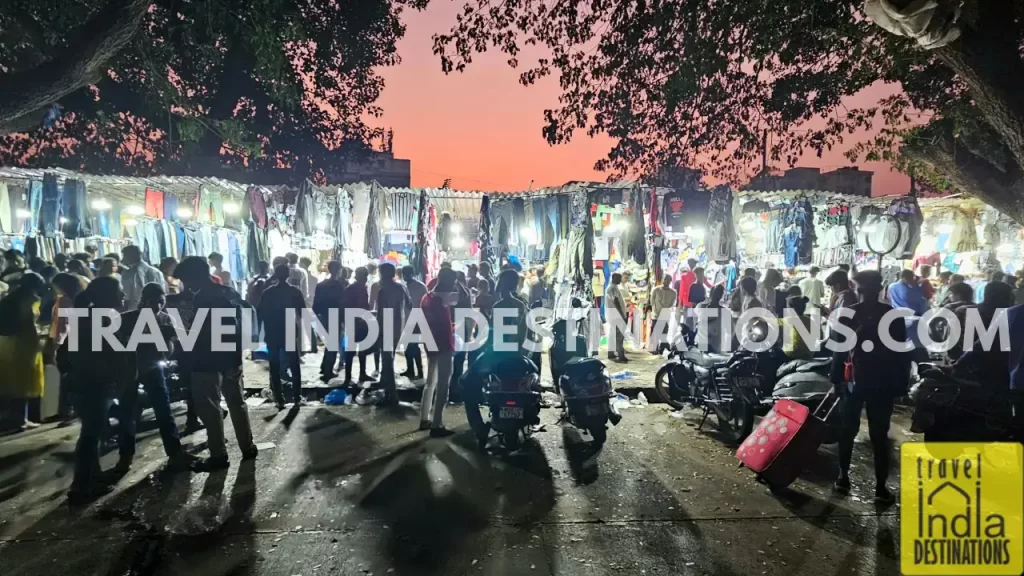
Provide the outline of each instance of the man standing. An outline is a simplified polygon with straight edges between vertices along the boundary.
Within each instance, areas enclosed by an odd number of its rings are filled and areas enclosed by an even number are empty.
[[[400,337],[404,323],[403,314],[412,307],[409,294],[404,286],[395,281],[396,267],[388,261],[380,265],[380,288],[378,293],[376,313],[380,328],[380,346],[383,365],[381,377],[386,394],[383,404],[388,405],[397,405],[398,401],[394,369],[394,358],[396,346]],[[390,315],[390,325],[386,324]]]
[[[134,310],[138,308],[144,287],[150,283],[155,283],[166,289],[166,283],[161,272],[144,261],[141,256],[141,252],[138,246],[130,245],[122,248],[122,261],[126,267],[121,277],[122,288],[125,294],[125,309]]]
[[[360,267],[355,270],[355,278],[353,283],[346,288],[343,297],[343,308],[345,311],[359,309],[370,311],[369,295],[367,288],[368,271],[366,267]],[[353,339],[349,341],[345,353],[345,387],[352,387],[352,365],[357,353],[354,349],[356,342],[360,342],[366,339],[368,334],[368,326],[365,320],[354,316],[350,317],[346,314],[346,325],[351,322],[353,326]],[[370,346],[363,342],[358,353],[360,364],[359,382],[370,382],[374,380],[366,372],[367,357],[370,352]]]
[[[612,274],[611,283],[606,291],[606,303],[607,311],[618,315],[618,319],[628,321],[628,313],[625,300],[621,292],[622,274],[617,272]],[[624,343],[627,332],[618,327],[616,323],[612,321],[614,315],[608,319],[610,327],[609,335],[614,341],[609,340],[608,347],[608,357],[618,362],[627,362],[628,360],[625,355]],[[693,285],[691,281],[688,287]]]
[[[402,273],[406,289],[410,298],[410,306],[406,313],[411,313],[413,308],[419,309],[423,298],[428,293],[425,285],[415,278],[413,266],[403,266]],[[405,353],[407,369],[402,375],[412,380],[417,380],[424,377],[424,373],[420,348],[418,343],[407,343]]]
[[[258,309],[262,295],[270,283],[270,263],[261,260],[257,265],[257,275],[248,283],[246,299],[249,305],[256,309]]]
[[[894,308],[906,308],[912,310],[916,316],[922,316],[928,307],[928,303],[923,293],[922,288],[912,270],[905,269],[901,273],[899,281],[895,282],[889,286],[888,291],[889,300]]]
[[[938,306],[944,306],[946,303],[946,299],[949,292],[951,281],[953,274],[947,270],[941,272],[939,275],[939,285],[934,302]]]
[[[291,285],[287,281],[291,271],[287,265],[279,265],[274,272],[274,284],[267,288],[262,297],[257,315],[264,332],[264,340],[267,346],[270,369],[270,384],[275,403],[280,411],[285,407],[281,378],[282,360],[286,362],[291,375],[293,390],[293,400],[296,406],[302,403],[301,388],[302,382],[301,378],[299,352],[301,348],[301,312],[305,307],[305,301],[299,289]],[[293,337],[290,341],[287,336],[290,323],[292,325]]]
[[[307,275],[307,280],[308,296],[306,299],[307,306],[311,306],[315,297],[318,280],[316,271],[310,270],[313,261],[307,257],[302,257],[299,262],[299,266]],[[316,353],[317,349],[317,338],[315,330],[311,330],[310,335],[310,346],[309,353]]]
[[[826,284],[832,291],[829,308],[831,312],[840,308],[849,307],[857,302],[857,296],[851,288],[852,284],[846,271],[840,269],[830,274],[826,280]]]
[[[707,296],[707,282],[705,277],[705,273],[703,268],[699,266],[693,269],[694,277],[694,281],[690,287],[690,292],[688,297],[689,307],[695,307],[706,300]]]
[[[888,434],[895,398],[906,394],[909,379],[910,357],[908,353],[894,351],[885,346],[880,336],[881,320],[893,307],[879,301],[882,285],[881,275],[875,271],[862,271],[854,277],[860,301],[851,306],[853,317],[843,317],[840,321],[854,332],[857,345],[850,352],[834,352],[831,370],[831,379],[842,400],[842,430],[839,442],[840,472],[834,488],[843,494],[850,489],[849,472],[854,444],[860,425],[862,410],[866,410],[873,452],[876,481],[875,500],[886,502],[893,498],[886,485],[889,471],[889,443]],[[896,342],[906,342],[906,324],[898,318],[888,324],[889,335]],[[846,364],[851,364],[852,370],[848,373]],[[840,336],[841,332],[833,331],[834,337]]]
[[[207,259],[210,266],[214,268],[214,275],[220,279],[222,285],[227,286],[231,286],[232,282],[232,277],[230,272],[223,269],[223,255],[217,252],[212,252]]]
[[[546,281],[544,277],[544,266],[538,266],[535,270],[536,278],[530,285],[528,304],[532,308],[537,302],[541,302],[541,306],[545,305],[546,285]]]
[[[421,304],[436,351],[428,351],[428,370],[427,383],[423,390],[420,419],[420,430],[429,429],[431,437],[443,438],[453,433],[443,425],[443,413],[447,403],[454,353],[454,336],[452,327],[450,302],[454,301],[456,273],[448,267],[439,272],[435,289],[426,295]]]
[[[809,271],[809,276],[800,281],[799,285],[802,295],[808,299],[808,303],[815,307],[820,307],[824,291],[824,283],[817,277],[820,272],[820,268],[816,266],[812,266]]]
[[[340,327],[344,328],[343,305],[345,288],[347,284],[342,279],[343,267],[339,261],[330,261],[327,266],[329,278],[318,284],[314,296],[312,309],[322,325],[329,328],[330,310],[338,310],[337,314]],[[324,350],[321,366],[321,381],[328,382],[338,375],[333,370],[338,355],[338,351],[332,351],[328,345]],[[340,335],[339,342],[344,336]]]
[[[298,288],[302,294],[307,304],[310,303],[312,295],[309,289],[309,284],[308,273],[303,269],[298,266],[299,256],[294,253],[287,253],[285,257],[288,263],[290,271],[288,283]]]
[[[135,454],[136,442],[136,415],[142,412],[136,410],[139,384],[143,386],[154,414],[170,469],[174,471],[183,471],[193,463],[194,458],[186,454],[181,445],[179,434],[172,410],[165,378],[166,369],[163,362],[167,356],[152,343],[140,343],[135,351],[136,378],[124,390],[120,399],[119,437],[118,441],[119,459],[114,471],[120,474],[127,474]],[[151,282],[143,290],[139,309],[128,311],[121,315],[121,326],[118,332],[118,338],[124,346],[129,343],[143,309],[155,315],[163,340],[172,348],[176,333],[171,318],[164,310],[166,300],[163,287]]]
[[[655,345],[653,339],[655,326],[666,310],[670,315],[677,298],[676,292],[671,288],[672,278],[670,274],[663,274],[661,283],[652,290],[651,298],[652,314],[650,325],[649,341],[652,353],[659,353],[662,345]],[[665,320],[670,329],[671,327],[671,316],[665,318]]]
[[[226,469],[229,465],[224,435],[223,415],[220,406],[222,392],[227,404],[243,460],[255,459],[258,451],[253,439],[247,408],[243,398],[242,365],[239,319],[241,309],[249,307],[233,288],[215,284],[211,278],[207,260],[193,255],[184,259],[175,269],[175,277],[183,282],[185,292],[191,294],[192,304],[197,313],[194,321],[201,321],[200,327],[192,326],[198,333],[190,359],[191,382],[196,411],[207,428],[210,457],[194,466],[197,471],[210,471]],[[217,332],[224,335],[224,342],[214,342],[214,322],[220,323]],[[234,314],[226,318],[216,315],[222,309],[234,309]]]

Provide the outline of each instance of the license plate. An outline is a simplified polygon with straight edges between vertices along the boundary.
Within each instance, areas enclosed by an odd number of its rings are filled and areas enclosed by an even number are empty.
[[[605,414],[607,412],[608,408],[607,404],[594,404],[586,406],[585,411],[587,415],[592,416],[597,416]]]
[[[524,416],[524,411],[523,407],[514,407],[502,406],[499,412],[499,417],[503,419],[522,419]]]
[[[737,377],[737,385],[742,388],[756,388],[760,386],[760,382],[759,378],[755,377]]]

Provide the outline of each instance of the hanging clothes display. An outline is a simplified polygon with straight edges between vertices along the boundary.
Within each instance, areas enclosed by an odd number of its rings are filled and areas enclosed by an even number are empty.
[[[481,263],[487,262],[492,270],[496,270],[497,261],[493,245],[491,232],[492,228],[491,209],[491,204],[489,196],[484,195],[481,202],[481,210],[478,231],[478,239]]]
[[[705,249],[708,260],[720,263],[725,263],[736,258],[736,237],[733,219],[733,195],[731,189],[727,186],[718,186],[712,190],[709,211],[709,215],[705,232]]]
[[[146,188],[144,196],[145,215],[151,218],[156,218],[161,219],[165,217],[164,206],[164,192],[150,188]]]
[[[499,259],[511,251],[512,247],[516,245],[519,231],[516,225],[515,212],[511,201],[498,201],[490,204],[490,214],[492,225],[491,235],[496,249],[496,259]]]
[[[64,238],[75,238],[91,236],[92,232],[89,228],[89,223],[87,213],[87,195],[85,182],[75,179],[67,179],[65,183],[63,193],[64,208],[63,213],[65,221],[62,227]]]
[[[261,189],[255,186],[250,186],[245,194],[244,201],[246,205],[247,211],[243,211],[243,214],[248,214],[251,219],[256,222],[258,228],[263,229],[267,228],[267,210],[266,201]]]
[[[639,265],[645,265],[647,260],[646,239],[643,215],[643,203],[641,190],[637,188],[629,191],[630,197],[628,219],[629,224],[624,233],[623,244],[624,256],[630,258]]]
[[[452,218],[450,214],[445,213],[440,217],[440,222],[438,226],[436,235],[438,248],[442,251],[447,252],[451,250],[450,239],[451,236],[450,231],[452,223]]]
[[[163,202],[163,213],[166,220],[173,222],[177,222],[179,219],[178,213],[179,203],[177,196],[165,192]]]
[[[41,194],[41,208],[39,216],[39,230],[46,236],[51,237],[56,236],[60,228],[60,219],[62,215],[62,188],[58,183],[56,174],[46,173],[43,180]]]
[[[351,232],[352,212],[353,206],[348,190],[340,189],[338,193],[338,197],[336,205],[335,224],[334,234],[337,248],[343,251],[347,249],[351,246]]]
[[[293,227],[295,233],[307,236],[312,235],[315,231],[315,222],[316,216],[315,209],[313,205],[313,185],[308,179],[303,181],[299,188],[295,201],[295,221]]]
[[[29,211],[27,234],[36,234],[40,229],[40,218],[42,206],[42,193],[43,185],[41,181],[33,180],[28,183]]]
[[[380,196],[377,192],[377,186],[375,182],[371,188],[370,197],[370,205],[365,230],[365,252],[368,257],[373,260],[379,259],[382,255],[381,235],[379,225],[380,204],[379,203]]]
[[[0,232],[5,233],[13,233],[11,204],[7,182],[0,182]]]
[[[426,230],[428,218],[424,217],[418,219],[416,231],[416,242],[410,260],[410,264],[414,270],[414,275],[426,282],[427,280]],[[425,190],[421,190],[419,201],[419,210],[421,213],[425,212],[427,205],[427,198]]]
[[[897,248],[893,251],[892,256],[901,259],[911,259],[920,241],[923,216],[916,198],[912,196],[902,196],[893,200],[886,212],[893,216],[900,222],[901,236]]]

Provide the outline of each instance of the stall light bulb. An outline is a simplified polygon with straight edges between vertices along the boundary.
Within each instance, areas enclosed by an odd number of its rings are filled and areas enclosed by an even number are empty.
[[[387,230],[391,229],[392,225],[392,220],[389,218],[384,218],[381,223],[382,227],[382,229]]]
[[[618,229],[618,225],[617,223],[613,221],[606,227],[604,228],[605,232],[610,234],[616,232]]]
[[[26,219],[31,217],[31,213],[29,211],[22,209],[17,209],[15,213],[16,217],[20,219]]]
[[[68,220],[67,219],[67,218],[62,216],[62,217],[59,218],[59,223],[62,225],[66,224]]]
[[[322,230],[326,229],[327,225],[327,221],[325,218],[321,217],[315,221],[315,225],[318,229]]]
[[[452,222],[450,226],[450,230],[451,232],[456,234],[461,233],[462,229],[462,225],[461,222],[455,221],[453,222]]]
[[[623,220],[618,223],[618,229],[622,230],[624,231],[629,229],[630,227],[630,221],[628,220]]]
[[[105,198],[102,198],[91,201],[91,208],[95,211],[106,211],[111,209],[111,205]]]
[[[941,234],[951,234],[953,230],[953,224],[943,224],[938,227],[938,232]]]
[[[132,227],[137,225],[139,223],[133,218],[128,218],[130,219],[126,219],[124,223],[126,227],[127,226]]]
[[[178,209],[176,213],[178,217],[183,219],[187,219],[192,217],[192,210],[183,207]]]
[[[1014,247],[1014,244],[1010,243],[1005,243],[998,246],[998,250],[1007,252],[1009,251],[1013,251]]]
[[[523,228],[521,235],[527,245],[534,245],[537,243],[536,234],[534,230],[530,228]]]
[[[239,213],[241,209],[240,205],[235,202],[228,202],[223,204],[223,209],[225,213],[233,215]]]
[[[140,216],[146,213],[144,207],[137,205],[133,205],[126,207],[124,211],[128,214],[134,216]]]
[[[451,240],[451,247],[458,249],[464,248],[466,243],[464,237],[456,235]]]
[[[757,225],[753,220],[746,220],[741,223],[741,229],[749,231],[755,229]]]

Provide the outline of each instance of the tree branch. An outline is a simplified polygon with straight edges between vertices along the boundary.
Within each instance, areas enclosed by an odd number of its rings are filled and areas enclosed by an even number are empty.
[[[996,208],[1019,223],[1024,224],[1024,180],[1012,177],[1004,171],[1000,170],[983,158],[960,146],[950,134],[947,133],[930,143],[905,143],[899,152],[907,159],[921,163],[927,168],[944,177],[957,188],[977,197]]]
[[[76,41],[70,43],[52,59],[35,67],[5,75],[0,80],[0,134],[5,134],[25,124],[25,117],[35,114],[41,115],[41,110],[74,91],[96,81],[108,62],[129,42],[139,27],[150,6],[150,0],[108,0],[107,4],[97,12],[81,28]]]

